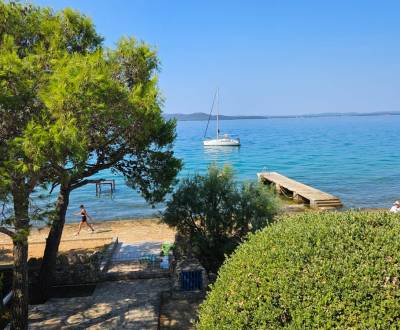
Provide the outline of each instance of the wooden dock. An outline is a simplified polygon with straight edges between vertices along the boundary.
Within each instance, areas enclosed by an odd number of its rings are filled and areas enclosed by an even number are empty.
[[[306,185],[284,176],[276,172],[264,172],[260,173],[257,173],[258,179],[267,184],[271,184],[275,186],[277,192],[298,202],[303,202],[313,208],[319,209],[320,208],[324,209],[329,208],[338,208],[343,206],[339,198],[327,193],[321,191],[312,187]]]
[[[96,196],[100,196],[102,193],[102,186],[105,185],[110,187],[110,190],[107,191],[112,194],[115,192],[115,185],[116,187],[115,181],[114,179],[110,180],[103,179],[99,179],[97,180],[89,180],[89,183],[92,183],[96,185]]]

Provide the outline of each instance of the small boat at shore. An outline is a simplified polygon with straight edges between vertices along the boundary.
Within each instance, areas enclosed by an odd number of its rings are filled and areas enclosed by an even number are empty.
[[[219,92],[218,87],[214,96],[210,113],[205,132],[204,136],[203,145],[206,146],[213,147],[218,146],[240,146],[240,140],[241,139],[232,137],[227,134],[220,134],[219,123]],[[217,130],[216,139],[208,138],[206,138],[207,131],[212,114],[213,110],[215,104],[217,104],[217,114],[216,118],[217,122]]]

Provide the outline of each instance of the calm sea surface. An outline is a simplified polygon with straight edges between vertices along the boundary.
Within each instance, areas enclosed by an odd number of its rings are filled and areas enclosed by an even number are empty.
[[[264,170],[275,171],[340,197],[348,208],[375,207],[389,207],[394,200],[400,198],[400,116],[378,116],[376,117],[343,117],[221,121],[221,131],[238,135],[242,143],[242,147],[204,148],[202,142],[206,122],[179,122],[177,129],[178,136],[175,146],[176,156],[184,160],[184,167],[179,177],[197,173],[204,173],[210,163],[231,164],[234,168],[238,178],[242,180],[256,180],[256,173]],[[155,209],[150,208],[139,195],[125,185],[123,177],[114,175],[109,171],[105,171],[94,177],[107,179],[116,178],[116,192],[112,197],[106,194],[99,198],[95,196],[95,185],[88,185],[73,192],[67,217],[69,222],[79,221],[79,217],[72,215],[78,211],[79,205],[83,203],[96,220],[108,220],[138,217],[148,217],[158,213],[162,209],[162,205]],[[214,136],[215,122],[211,122],[208,135]]]

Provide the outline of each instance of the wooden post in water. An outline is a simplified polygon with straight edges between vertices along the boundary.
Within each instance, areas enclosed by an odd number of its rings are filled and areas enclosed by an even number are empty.
[[[109,185],[111,194],[112,194],[115,192],[116,188],[116,184],[114,179],[110,180],[101,179],[99,180],[95,180],[88,182],[90,183],[94,183],[96,186],[96,196],[100,196],[102,193],[102,185]]]

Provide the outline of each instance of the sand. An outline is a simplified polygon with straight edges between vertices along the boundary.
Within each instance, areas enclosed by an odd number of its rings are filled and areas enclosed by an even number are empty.
[[[71,250],[99,248],[111,242],[113,238],[117,237],[120,242],[128,243],[147,242],[174,242],[175,231],[164,224],[158,219],[133,219],[129,220],[94,222],[95,233],[91,233],[90,229],[84,225],[82,230],[79,236],[73,236],[77,231],[78,227],[77,223],[65,225],[60,246],[60,252],[66,252]],[[29,238],[29,258],[34,257],[42,257],[47,236],[49,231],[48,227],[32,228]],[[12,243],[9,237],[0,233],[0,264],[8,264],[12,262]]]

